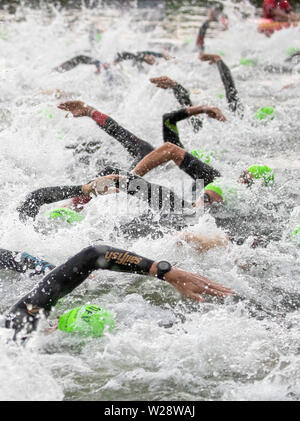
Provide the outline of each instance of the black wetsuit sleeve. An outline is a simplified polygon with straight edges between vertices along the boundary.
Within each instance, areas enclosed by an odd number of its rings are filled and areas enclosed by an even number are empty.
[[[92,119],[96,122],[98,126],[115,139],[127,150],[129,154],[135,158],[136,163],[140,161],[146,155],[154,150],[153,146],[152,146],[146,141],[139,138],[116,122],[116,121],[109,116],[96,110],[92,114]]]
[[[55,70],[59,72],[63,72],[68,71],[76,67],[77,65],[82,64],[94,64],[96,65],[99,61],[96,59],[95,59],[88,56],[81,55],[74,57],[69,60],[68,60],[55,68]]]
[[[192,106],[192,104],[189,93],[183,86],[178,83],[176,83],[176,86],[172,88],[175,97],[180,104],[180,105],[185,106]]]
[[[132,60],[135,62],[140,62],[144,61],[143,57],[141,55],[135,54],[128,52],[124,51],[126,52],[118,53],[115,59],[114,58],[114,62],[119,62],[117,63],[128,60]]]
[[[204,186],[208,185],[209,183],[213,182],[214,178],[218,177],[221,175],[218,170],[215,169],[209,165],[203,162],[191,154],[186,152],[183,160],[179,167],[181,169],[196,181],[197,180],[203,180]]]
[[[208,20],[206,20],[200,28],[198,34],[196,42],[196,45],[202,53],[204,50],[204,41],[207,30],[209,27],[210,21]]]
[[[101,246],[91,246],[86,248],[71,258],[65,263],[57,267],[53,270],[40,281],[33,290],[21,298],[10,310],[6,317],[6,327],[15,329],[16,333],[25,327],[28,334],[36,329],[38,321],[40,317],[40,310],[44,310],[46,316],[54,305],[55,306],[58,300],[71,292],[77,287],[95,270],[99,269],[141,274],[147,275],[154,261],[129,251],[112,247],[105,245]]]
[[[163,138],[164,142],[170,142],[184,149],[184,147],[180,140],[179,136],[179,132],[177,126],[177,122],[185,119],[189,117],[185,108],[180,110],[171,112],[172,113],[167,113],[163,115]]]
[[[0,249],[0,269],[7,269],[22,273],[32,270],[30,276],[38,275],[40,274],[44,274],[46,270],[51,270],[55,268],[53,264],[41,259],[30,255],[24,252],[24,253],[2,249]]]
[[[243,116],[243,112],[244,110],[239,98],[237,89],[236,89],[232,75],[229,68],[228,67],[222,60],[217,61],[217,66],[225,89],[227,101],[230,109],[231,111],[236,112],[242,117]]]
[[[45,204],[49,204],[55,202],[75,197],[82,195],[82,186],[80,185],[78,186],[66,186],[48,187],[39,189],[31,193],[27,196],[25,200],[17,209],[18,210],[20,219],[24,221],[28,218],[35,218],[37,215],[41,206]]]
[[[172,88],[175,97],[181,106],[183,106],[188,107],[193,105],[188,91],[181,85],[178,83],[176,83],[176,86]],[[201,127],[202,129],[202,123],[201,119],[194,116],[192,116],[189,121],[192,125],[195,132],[198,132]]]
[[[159,58],[163,57],[162,53],[160,53],[152,51],[144,51],[138,52],[135,54],[128,52],[124,51],[126,52],[118,53],[114,61],[117,62],[119,62],[127,60],[132,60],[135,62],[140,63],[144,62],[144,60],[145,56],[149,55],[153,55],[155,57]]]
[[[154,57],[161,58],[163,57],[163,54],[158,52],[150,51],[140,51],[142,52],[137,52],[138,57],[139,56],[142,56],[143,58],[148,55],[153,55]]]

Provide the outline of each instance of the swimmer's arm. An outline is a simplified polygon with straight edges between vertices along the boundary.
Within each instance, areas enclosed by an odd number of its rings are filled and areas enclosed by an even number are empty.
[[[77,287],[95,270],[101,269],[145,275],[157,277],[157,266],[158,262],[139,255],[130,251],[104,245],[102,246],[91,246],[83,250],[68,260],[68,261],[54,269],[47,275],[27,294],[20,299],[9,311],[5,318],[5,327],[15,329],[15,335],[25,328],[28,334],[36,329],[42,312],[47,316],[53,306],[55,306],[58,300],[71,292]],[[191,273],[171,266],[171,270],[164,275],[163,280],[168,282],[174,286],[183,296],[198,301],[203,302],[202,294],[206,294],[218,297],[225,297],[233,294],[232,290],[217,283],[199,274]]]
[[[82,64],[96,64],[97,60],[88,56],[80,55],[75,57],[74,57],[58,66],[53,70],[55,70],[59,72],[63,72],[68,71],[76,67],[77,65]]]
[[[32,192],[27,196],[25,200],[17,209],[18,210],[20,219],[24,221],[28,218],[35,218],[37,215],[42,205],[51,203],[82,195],[83,193],[81,184],[78,186],[66,186],[48,187],[39,189]]]
[[[205,35],[210,23],[210,21],[209,19],[205,21],[199,29],[198,35],[196,41],[196,45],[202,53],[204,50],[204,41]]]
[[[7,269],[22,273],[24,273],[30,270],[35,270],[31,274],[31,276],[42,274],[44,274],[46,270],[51,270],[56,267],[50,263],[46,261],[30,255],[27,253],[13,252],[4,249],[0,249],[0,269]]]
[[[218,235],[212,236],[202,234],[198,234],[191,232],[186,232],[179,235],[177,243],[178,246],[182,246],[184,242],[191,245],[197,252],[202,253],[216,247],[225,247],[229,244],[229,239]]]
[[[189,93],[184,87],[175,81],[170,78],[166,76],[161,76],[159,77],[152,78],[151,77],[150,82],[163,89],[172,89],[176,99],[177,99],[180,105],[185,106],[192,106],[192,104]]]
[[[243,107],[241,103],[239,98],[237,89],[236,89],[232,75],[228,67],[222,60],[218,60],[217,62],[217,66],[225,89],[227,101],[230,109],[231,111],[236,112],[238,112],[241,118],[243,115]]]
[[[122,176],[114,174],[109,175],[101,176],[93,180],[86,184],[81,185],[81,194],[76,196],[72,195],[72,201],[64,205],[63,207],[72,208],[77,212],[81,212],[83,209],[83,205],[87,204],[92,198],[92,193],[94,196],[99,195],[103,195],[115,193],[119,193],[119,189],[115,187],[117,181],[123,178]],[[56,201],[63,200],[65,199],[53,200]]]
[[[189,95],[188,91],[181,85],[175,81],[166,76],[159,77],[150,79],[150,82],[154,83],[158,87],[165,89],[171,88],[176,98],[181,106],[188,107],[192,107],[192,102]],[[199,118],[191,117],[190,121],[192,125],[195,132],[198,132],[201,127],[202,129],[202,122]]]
[[[239,98],[237,89],[236,89],[232,75],[228,66],[224,63],[219,55],[211,54],[201,54],[200,52],[199,59],[202,61],[209,61],[210,64],[216,63],[225,89],[227,101],[229,105],[230,110],[238,113],[240,117],[243,117],[243,107],[241,103]]]
[[[147,55],[151,55],[158,58],[164,58],[165,60],[169,60],[171,57],[167,54],[163,52],[163,53],[151,51],[144,51],[136,53],[138,54]]]
[[[160,147],[151,152],[144,157],[136,166],[133,170],[132,173],[137,175],[142,176],[148,173],[148,172],[162,164],[173,160],[175,164],[179,166],[182,162],[184,158],[185,154],[185,150],[182,148],[169,142],[166,142]]]
[[[189,117],[188,113],[187,113],[186,109],[181,109],[181,110],[170,112],[172,113],[167,113],[163,115],[163,138],[164,142],[170,142],[179,146],[183,149],[184,147],[180,140],[179,136],[179,132],[177,126],[177,122],[185,119]]]
[[[157,266],[158,262],[132,252],[130,251],[104,245],[103,246],[91,247],[92,259],[91,266],[95,269],[101,269],[122,272],[132,273],[157,277]],[[208,294],[210,295],[224,297],[233,293],[230,289],[222,286],[200,275],[191,273],[174,267],[172,267],[170,271],[164,276],[164,280],[170,283],[185,296],[200,301],[205,301],[198,294]]]
[[[124,51],[126,52],[117,53],[117,55],[115,59],[114,60],[114,64],[116,64],[126,60],[132,60],[136,62],[140,62],[144,61],[142,56],[137,55],[139,54],[135,54],[128,52]]]

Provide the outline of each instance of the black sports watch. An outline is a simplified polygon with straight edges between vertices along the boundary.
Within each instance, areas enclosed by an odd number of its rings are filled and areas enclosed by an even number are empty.
[[[165,274],[169,272],[170,271],[172,267],[170,263],[166,261],[159,261],[156,268],[157,270],[157,277],[162,280],[164,279]]]

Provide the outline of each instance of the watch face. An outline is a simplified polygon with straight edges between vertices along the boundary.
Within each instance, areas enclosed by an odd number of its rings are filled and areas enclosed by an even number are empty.
[[[159,262],[158,266],[161,271],[170,270],[170,266],[171,267],[170,263],[165,261],[160,261],[162,262]]]

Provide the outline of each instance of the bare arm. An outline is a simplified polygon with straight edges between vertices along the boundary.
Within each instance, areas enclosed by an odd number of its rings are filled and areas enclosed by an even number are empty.
[[[175,161],[175,164],[179,166],[183,160],[185,154],[185,150],[180,147],[167,142],[165,144],[151,152],[142,159],[133,170],[132,173],[137,175],[142,176],[158,166],[171,160]]]

